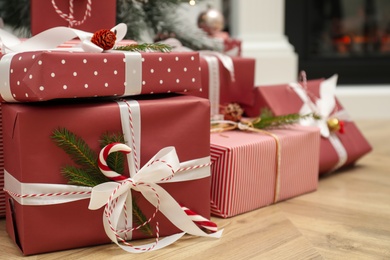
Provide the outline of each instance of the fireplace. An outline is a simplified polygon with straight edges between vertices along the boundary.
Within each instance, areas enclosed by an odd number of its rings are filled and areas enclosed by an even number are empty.
[[[295,0],[293,1],[285,1],[285,32],[290,42],[294,47],[299,56],[299,69],[307,72],[309,78],[328,77],[335,73],[339,74],[339,84],[381,84],[390,83],[390,0]]]

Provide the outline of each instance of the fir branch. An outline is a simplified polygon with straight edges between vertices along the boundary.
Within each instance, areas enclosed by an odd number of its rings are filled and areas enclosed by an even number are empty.
[[[84,170],[73,166],[64,166],[61,171],[64,177],[67,178],[69,184],[82,186],[93,187],[104,182],[96,179],[90,174]]]
[[[304,119],[307,118],[312,117],[317,120],[319,117],[313,113],[308,114],[304,115],[301,115],[297,113],[290,114],[278,116],[273,116],[272,112],[268,109],[263,109],[261,112],[260,117],[252,121],[253,127],[260,129],[271,128],[279,127],[285,125],[297,123],[300,119]]]
[[[114,50],[126,51],[137,52],[146,52],[150,51],[159,52],[169,52],[173,49],[172,48],[170,45],[159,43],[145,43],[141,44],[132,44],[124,46],[119,46],[114,48]]]
[[[132,210],[134,217],[135,215],[134,222],[135,226],[139,226],[146,222],[147,220],[147,219],[137,204],[135,198],[133,198],[132,203]],[[148,235],[153,236],[153,233],[149,223],[145,224],[147,225],[142,226],[139,230]]]
[[[57,145],[61,148],[71,157],[74,162],[83,167],[92,171],[101,172],[97,165],[97,155],[89,147],[84,140],[79,137],[65,128],[59,128],[54,130],[51,138],[55,141]]]
[[[20,37],[30,37],[30,8],[30,0],[0,0],[0,16],[4,21],[5,25],[7,25],[14,29],[16,34]]]
[[[117,0],[117,13],[116,17],[117,23],[125,23],[128,28],[126,35],[126,39],[130,39],[138,41],[141,39],[141,32],[147,28],[147,27],[144,21],[144,12],[141,3],[133,0]]]

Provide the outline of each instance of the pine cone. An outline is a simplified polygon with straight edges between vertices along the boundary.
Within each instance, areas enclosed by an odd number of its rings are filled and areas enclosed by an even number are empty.
[[[115,44],[116,38],[116,34],[113,32],[107,29],[102,29],[96,32],[95,32],[91,39],[91,42],[102,48],[104,50],[108,50],[113,48]]]
[[[238,103],[231,103],[222,108],[221,114],[223,114],[225,120],[231,120],[229,121],[239,122],[241,119],[244,111],[243,110]]]

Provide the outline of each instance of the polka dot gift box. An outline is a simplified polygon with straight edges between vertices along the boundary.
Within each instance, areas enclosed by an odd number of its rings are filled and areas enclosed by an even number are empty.
[[[10,68],[8,73],[9,81],[4,83],[1,87],[1,100],[7,102],[17,102],[40,101],[62,98],[69,98],[115,96],[145,94],[180,92],[190,92],[201,88],[199,65],[199,57],[197,53],[126,53],[121,52],[109,53],[91,53],[60,51],[37,51],[19,53],[15,54],[10,62]]]
[[[0,102],[18,102],[43,101],[61,98],[101,97],[112,96],[129,96],[143,94],[201,91],[199,52],[165,52],[159,49],[150,52],[150,47],[136,51],[123,51],[103,48],[96,42],[92,41],[100,31],[106,31],[115,34],[111,43],[115,47],[120,46],[127,29],[126,25],[119,24],[110,30],[100,30],[94,34],[65,27],[56,27],[41,33],[31,38],[21,41],[14,36],[0,29],[0,39],[3,44],[3,54],[0,58]],[[74,38],[78,38],[80,45],[68,48],[63,45]]]

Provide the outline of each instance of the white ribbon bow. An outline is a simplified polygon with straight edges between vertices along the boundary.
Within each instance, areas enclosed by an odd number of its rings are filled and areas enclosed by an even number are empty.
[[[310,126],[315,126],[320,128],[320,132],[323,137],[329,138],[330,132],[327,121],[330,117],[335,117],[341,120],[348,120],[349,116],[345,110],[334,112],[336,106],[336,102],[335,95],[337,83],[338,75],[336,74],[331,77],[321,82],[319,92],[319,98],[315,102],[315,103],[311,101],[305,89],[298,83],[290,83],[290,85],[302,100],[303,104],[299,112],[302,115],[308,114],[313,112],[321,117],[320,119],[315,119],[311,117],[308,117],[300,120],[301,125]]]
[[[91,40],[93,33],[67,27],[54,27],[38,34],[24,41],[22,41],[15,36],[0,28],[0,39],[2,52],[3,54],[10,53],[32,51],[48,50],[53,49],[66,42],[78,37],[81,42],[81,47],[83,51],[96,53],[103,52],[103,49],[91,42]],[[111,29],[111,31],[116,32],[116,44],[125,37],[127,30],[126,24],[120,23]]]
[[[197,226],[193,222],[185,213],[171,195],[160,186],[157,183],[171,177],[181,167],[174,147],[168,147],[161,150],[142,168],[136,173],[131,173],[129,178],[120,183],[110,182],[105,183],[95,186],[92,191],[89,209],[98,209],[105,205],[105,212],[103,218],[104,228],[109,238],[124,250],[129,252],[136,253],[155,250],[164,247],[173,243],[186,233],[198,236],[203,236],[219,238],[223,231],[211,234],[205,233]],[[125,220],[122,216],[127,216],[128,225],[131,226],[133,221],[130,219],[132,215],[132,202],[131,189],[141,192],[144,197],[156,208],[155,214],[158,210],[163,214],[178,228],[184,232],[169,236],[157,242],[135,247],[128,245],[119,244],[119,242],[125,240],[120,236],[124,233],[131,232],[139,227],[123,227]],[[153,215],[147,222],[148,222],[155,216]]]
[[[290,86],[302,100],[303,104],[299,112],[302,116],[309,113],[315,113],[320,116],[320,119],[315,119],[310,117],[299,120],[301,125],[310,126],[315,126],[320,128],[321,136],[329,140],[336,152],[339,158],[338,162],[333,167],[330,171],[334,171],[344,165],[348,158],[348,154],[345,148],[336,134],[330,132],[327,121],[331,116],[344,121],[350,120],[348,113],[343,109],[339,111],[335,111],[336,105],[336,100],[335,95],[337,83],[338,75],[336,74],[331,77],[321,82],[319,92],[319,97],[314,104],[309,97],[305,89],[299,83],[290,83]]]

